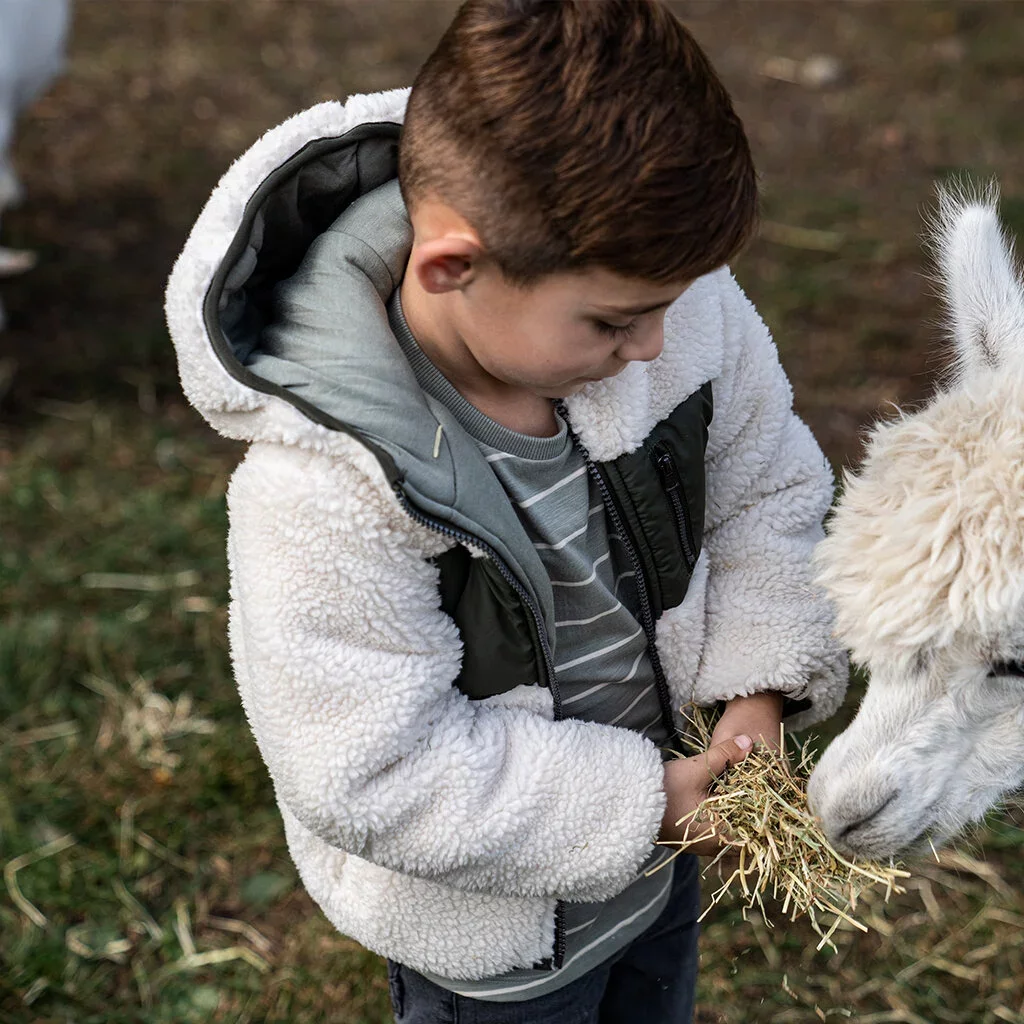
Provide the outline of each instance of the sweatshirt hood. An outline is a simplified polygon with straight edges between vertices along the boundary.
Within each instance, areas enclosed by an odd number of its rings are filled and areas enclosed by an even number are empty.
[[[167,288],[165,308],[185,396],[219,433],[241,440],[279,442],[329,450],[339,431],[350,434],[351,428],[308,402],[300,389],[286,390],[289,381],[265,379],[256,370],[264,334],[272,319],[274,287],[294,274],[311,244],[359,197],[396,178],[398,140],[408,90],[396,90],[388,93],[354,96],[345,103],[325,102],[298,114],[266,133],[224,175],[198,218],[173,269]],[[373,290],[384,284],[375,265],[360,285]],[[358,276],[358,266],[346,268]]]

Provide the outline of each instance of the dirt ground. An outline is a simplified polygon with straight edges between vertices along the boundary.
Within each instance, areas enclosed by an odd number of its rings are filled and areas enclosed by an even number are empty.
[[[54,838],[38,825],[76,832],[79,862],[36,890],[39,903],[67,910],[43,936],[0,897],[0,1019],[13,1021],[260,1020],[377,1024],[387,1018],[384,972],[329,929],[291,877],[267,782],[237,706],[224,646],[223,486],[236,449],[217,440],[183,401],[161,311],[162,291],[173,260],[212,187],[233,159],[272,125],[313,103],[407,84],[457,7],[447,0],[78,0],[67,74],[23,119],[14,156],[30,192],[25,206],[4,217],[4,243],[40,251],[37,270],[0,284],[11,323],[0,342],[0,713],[8,730],[46,730],[56,723],[93,737],[107,714],[84,704],[79,678],[102,673],[127,692],[128,680],[143,677],[172,696],[191,685],[220,731],[197,739],[172,778],[141,769],[122,748],[51,739],[10,750],[0,741],[0,860]],[[920,236],[936,179],[999,177],[1007,225],[1024,238],[1024,4],[723,0],[673,4],[709,53],[734,97],[752,141],[763,185],[763,235],[736,264],[737,275],[775,334],[799,407],[837,468],[856,462],[863,426],[894,403],[910,405],[928,393],[945,359],[940,314]],[[1024,1021],[1019,829],[985,834],[986,856],[921,867],[913,893],[891,908],[868,904],[872,938],[847,937],[833,960],[816,959],[807,929],[782,923],[773,934],[730,911],[709,922],[703,955],[700,1021],[718,1024],[856,1019],[865,1024]],[[195,926],[236,915],[273,940],[272,971],[253,980],[250,962],[166,982],[165,1000],[150,1004],[134,966],[70,958],[63,929],[93,913],[105,928],[122,927],[108,890],[121,876],[170,934],[186,905]],[[201,578],[201,590],[107,593],[79,585],[89,573],[150,573],[156,561],[167,579]],[[127,866],[111,836],[126,835],[126,807],[160,840]],[[139,964],[162,972],[181,951],[170,939],[139,952]],[[146,861],[145,855],[194,865],[194,875]],[[329,957],[353,957],[347,973],[325,965]]]

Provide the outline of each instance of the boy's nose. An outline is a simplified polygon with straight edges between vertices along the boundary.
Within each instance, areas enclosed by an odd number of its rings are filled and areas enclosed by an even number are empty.
[[[661,354],[664,344],[664,332],[662,323],[659,323],[648,330],[635,335],[619,348],[617,354],[621,358],[628,361],[651,361],[655,359]]]

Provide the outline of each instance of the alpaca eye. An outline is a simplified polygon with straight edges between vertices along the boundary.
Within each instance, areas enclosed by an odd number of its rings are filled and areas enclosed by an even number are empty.
[[[1024,678],[1024,661],[1010,661],[1006,662],[999,662],[991,664],[988,676],[990,678],[1013,677]]]

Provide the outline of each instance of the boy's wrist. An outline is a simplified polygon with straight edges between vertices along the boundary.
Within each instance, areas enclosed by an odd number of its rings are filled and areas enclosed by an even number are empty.
[[[752,736],[755,742],[762,742],[774,747],[779,747],[784,695],[779,691],[762,691],[749,695],[736,697],[726,702],[725,708],[712,734],[711,742],[712,746],[741,734]]]

